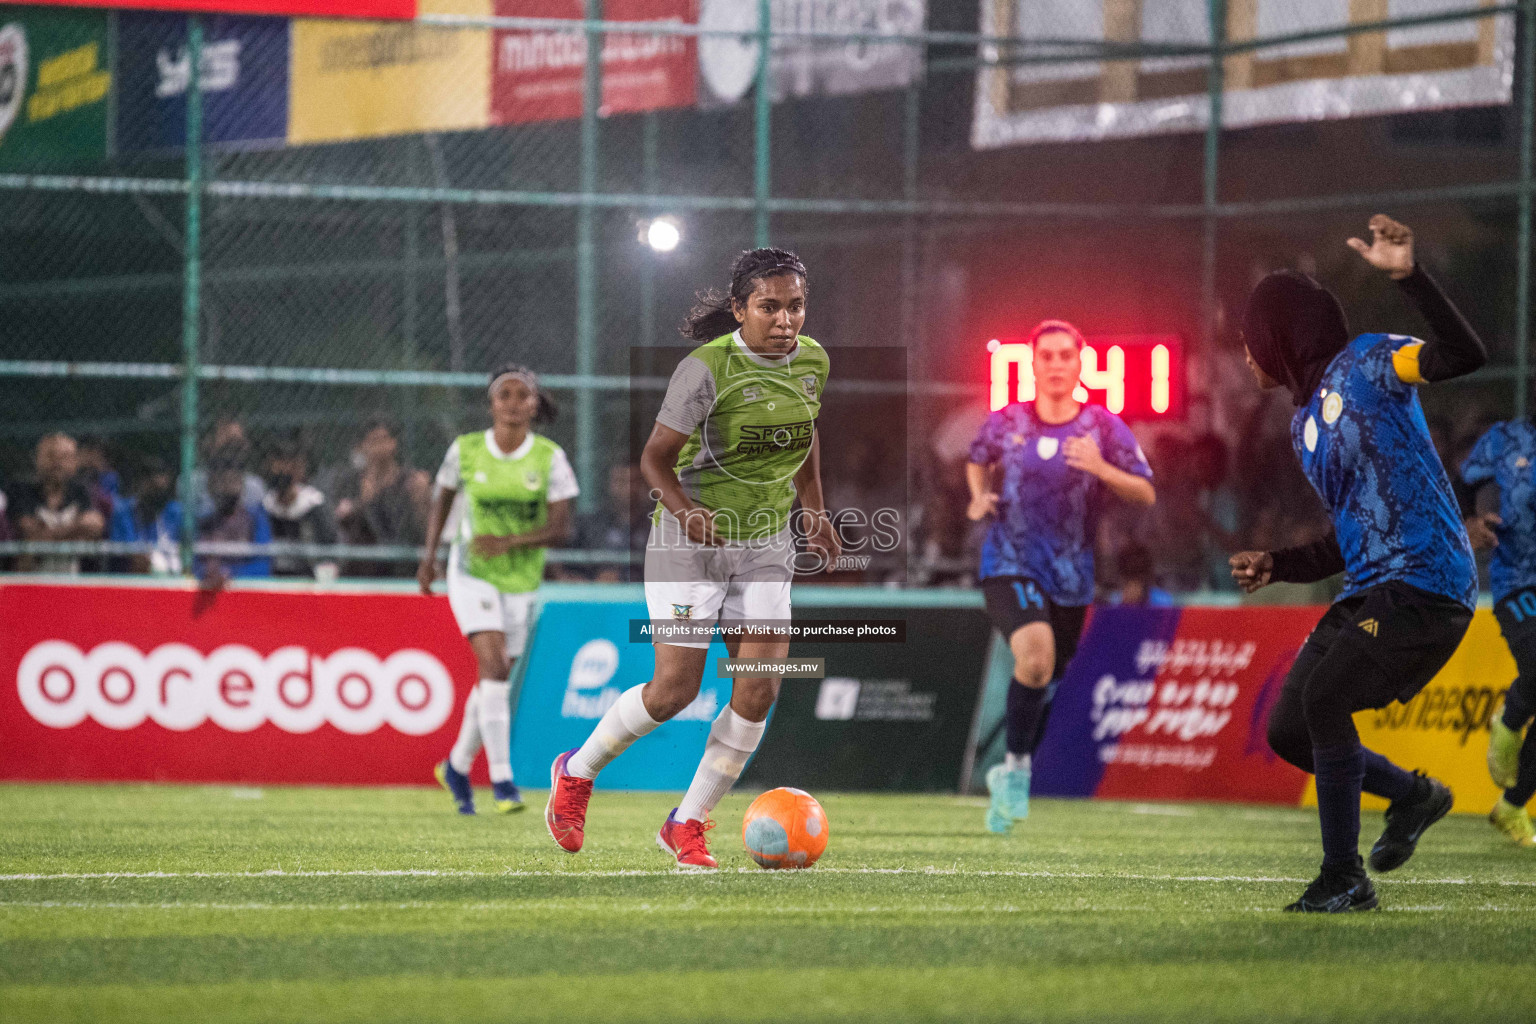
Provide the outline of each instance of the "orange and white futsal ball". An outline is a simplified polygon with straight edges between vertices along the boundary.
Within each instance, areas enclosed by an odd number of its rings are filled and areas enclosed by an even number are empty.
[[[772,869],[810,868],[824,852],[828,838],[828,822],[822,807],[810,794],[798,789],[782,787],[763,793],[748,808],[743,823],[743,841],[749,855],[762,867]]]

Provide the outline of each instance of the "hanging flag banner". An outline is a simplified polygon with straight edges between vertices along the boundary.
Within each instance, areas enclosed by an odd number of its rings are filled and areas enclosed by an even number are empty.
[[[0,9],[0,169],[19,170],[50,169],[100,161],[106,156],[106,114],[112,79],[108,65],[107,20],[105,13]]]
[[[291,72],[288,140],[295,144],[339,141],[402,134],[482,129],[489,124],[491,31],[484,29],[444,29],[412,24],[388,24],[333,20],[296,20],[292,27]],[[489,0],[459,0],[433,6],[435,12],[490,16]]]
[[[32,0],[33,3],[63,6],[102,7],[126,9],[304,17],[344,17],[366,19],[412,19],[418,12],[418,0],[112,0],[108,2],[93,2],[89,0]]]
[[[816,95],[844,95],[870,91],[904,88],[922,78],[924,47],[919,44],[778,37],[772,43],[769,73],[774,101]],[[758,62],[758,4],[732,0],[701,0],[699,20],[703,28],[740,30],[744,35],[700,37],[698,52],[701,79],[700,102],[707,106],[733,103],[745,98],[755,81]],[[835,4],[821,0],[772,0],[770,16],[774,30],[912,35],[923,30],[926,18],[926,0],[844,0]]]
[[[584,32],[498,31],[494,35],[492,122],[502,124],[580,118],[582,111],[587,42]],[[692,106],[696,97],[696,38],[677,35],[637,35],[610,33],[603,36],[601,50],[602,83],[600,115]],[[605,20],[691,24],[697,20],[697,0],[606,0],[602,10]],[[582,18],[584,10],[583,0],[496,0],[495,13],[499,16]]]
[[[282,142],[287,136],[289,23],[288,19],[215,16],[206,19],[199,80],[204,96],[204,141],[212,144]],[[185,142],[185,99],[191,72],[187,49],[187,19],[184,15],[125,13],[118,18],[117,103],[117,147],[119,151],[179,149]]]
[[[1224,59],[1223,127],[1233,128],[1511,102],[1514,58],[1514,18],[1504,14],[1397,29],[1312,39],[1235,54]],[[1207,57],[1197,51],[1120,61],[1074,60],[1070,52],[1046,63],[1000,63],[983,66],[977,73],[972,141],[977,150],[1043,141],[1076,141],[1203,130],[1208,122]],[[982,35],[1023,39],[1068,38],[1197,50],[1211,44],[1207,0],[979,0]],[[1463,0],[1234,0],[1226,5],[1226,36],[1231,43],[1330,30],[1385,20],[1461,11],[1476,5]],[[1001,57],[998,47],[982,48],[984,57]],[[1048,48],[1032,47],[1030,54],[1052,56]]]

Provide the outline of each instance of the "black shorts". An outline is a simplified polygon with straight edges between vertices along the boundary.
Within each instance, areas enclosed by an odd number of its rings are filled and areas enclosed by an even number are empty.
[[[1365,680],[1351,681],[1362,687],[1363,707],[1382,708],[1393,701],[1408,702],[1426,686],[1454,654],[1471,622],[1472,612],[1454,600],[1393,580],[1339,601],[1329,608],[1307,639],[1291,675],[1305,677],[1305,669],[1338,644],[1351,645],[1383,671],[1374,684]]]
[[[1059,679],[1076,651],[1085,623],[1088,606],[1063,606],[1051,601],[1033,579],[1017,576],[1003,576],[983,579],[981,585],[989,618],[1007,642],[1019,628],[1034,622],[1044,622],[1052,628],[1055,651],[1055,662],[1052,679]]]
[[[1519,589],[1510,593],[1494,605],[1494,612],[1504,638],[1516,662],[1519,676],[1526,679],[1536,676],[1536,586]]]

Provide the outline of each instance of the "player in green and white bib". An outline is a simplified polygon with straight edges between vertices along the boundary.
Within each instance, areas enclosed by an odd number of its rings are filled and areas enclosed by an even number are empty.
[[[798,498],[807,548],[800,571],[829,567],[839,555],[838,539],[824,509],[816,422],[830,368],[826,351],[800,332],[805,320],[807,278],[804,266],[795,255],[775,248],[743,252],[734,263],[729,296],[705,295],[689,316],[684,335],[704,344],[680,361],[640,460],[643,474],[658,500],[646,556],[645,591],[651,622],[707,627],[717,622],[790,620],[790,584],[797,567],[789,516]],[[710,640],[705,634],[655,641],[655,678],[620,695],[582,747],[562,754],[554,763],[546,823],[557,842],[570,853],[582,848],[587,803],[596,774],[634,741],[686,708],[699,693]],[[778,676],[736,677],[730,703],[716,718],[691,787],[658,832],[657,841],[683,868],[717,867],[704,839],[711,810],[730,789],[760,742],[781,681]],[[726,639],[732,658],[784,658],[788,639]]]
[[[531,424],[553,417],[553,406],[539,389],[536,374],[512,363],[491,374],[490,393],[493,428],[460,436],[451,444],[436,478],[437,487],[417,582],[427,595],[436,577],[435,551],[461,491],[457,532],[449,553],[447,577],[449,605],[477,660],[480,679],[467,698],[460,732],[448,759],[436,765],[435,774],[464,814],[474,814],[473,796],[467,775],[482,746],[486,753],[496,809],[503,814],[523,808],[510,766],[510,667],[525,649],[531,608],[543,575],[546,546],[563,542],[571,534],[571,501],[578,493],[576,478],[561,447],[531,430]]]

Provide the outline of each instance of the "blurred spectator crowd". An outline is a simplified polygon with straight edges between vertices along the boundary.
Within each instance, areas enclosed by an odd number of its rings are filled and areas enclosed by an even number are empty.
[[[1135,425],[1155,476],[1157,503],[1147,510],[1111,502],[1100,511],[1097,544],[1100,601],[1169,604],[1175,594],[1232,589],[1226,560],[1234,550],[1279,548],[1311,540],[1329,529],[1326,517],[1289,448],[1289,404],[1273,393],[1210,419],[1213,429],[1196,431],[1183,424]],[[362,424],[343,462],[318,466],[299,436],[276,437],[255,445],[239,418],[218,420],[201,444],[192,518],[195,539],[232,545],[231,553],[200,556],[192,569],[205,583],[252,577],[413,577],[415,556],[371,559],[352,550],[345,559],[320,559],[261,549],[274,541],[404,549],[422,544],[432,487],[430,474],[403,459],[400,430],[382,416]],[[972,587],[985,524],[968,521],[964,467],[970,441],[987,413],[982,407],[945,411],[927,444],[906,455],[877,433],[843,439],[822,449],[827,508],[864,513],[839,520],[845,550],[873,553],[864,564],[817,576],[816,582]],[[159,458],[112,450],[100,440],[56,433],[40,438],[32,452],[31,473],[0,480],[0,540],[136,542],[149,548],[135,554],[0,554],[0,570],[51,572],[181,573],[181,534],[186,515],[175,469]],[[573,548],[587,554],[550,560],[549,575],[558,580],[610,582],[636,580],[654,505],[636,465],[610,465],[596,509],[579,517]],[[1429,418],[1443,464],[1453,470],[1496,417],[1463,407],[1454,420]],[[869,519],[876,509],[896,509],[901,542],[887,550]],[[890,465],[908,461],[907,474],[890,472]]]
[[[401,461],[399,428],[384,417],[363,425],[345,465],[315,467],[306,446],[295,436],[254,447],[240,419],[220,419],[203,442],[198,471],[192,482],[194,536],[197,541],[226,543],[235,553],[197,559],[197,576],[215,584],[229,578],[260,577],[414,576],[414,560],[318,560],[249,549],[277,542],[416,547],[423,543],[431,485],[429,473]],[[174,574],[183,572],[180,543],[186,514],[175,470],[157,456],[132,456],[120,472],[103,441],[54,433],[39,439],[33,451],[32,474],[0,483],[0,540],[117,542],[153,545],[147,552],[124,555],[28,554],[0,560],[0,568],[39,572],[109,572]]]

